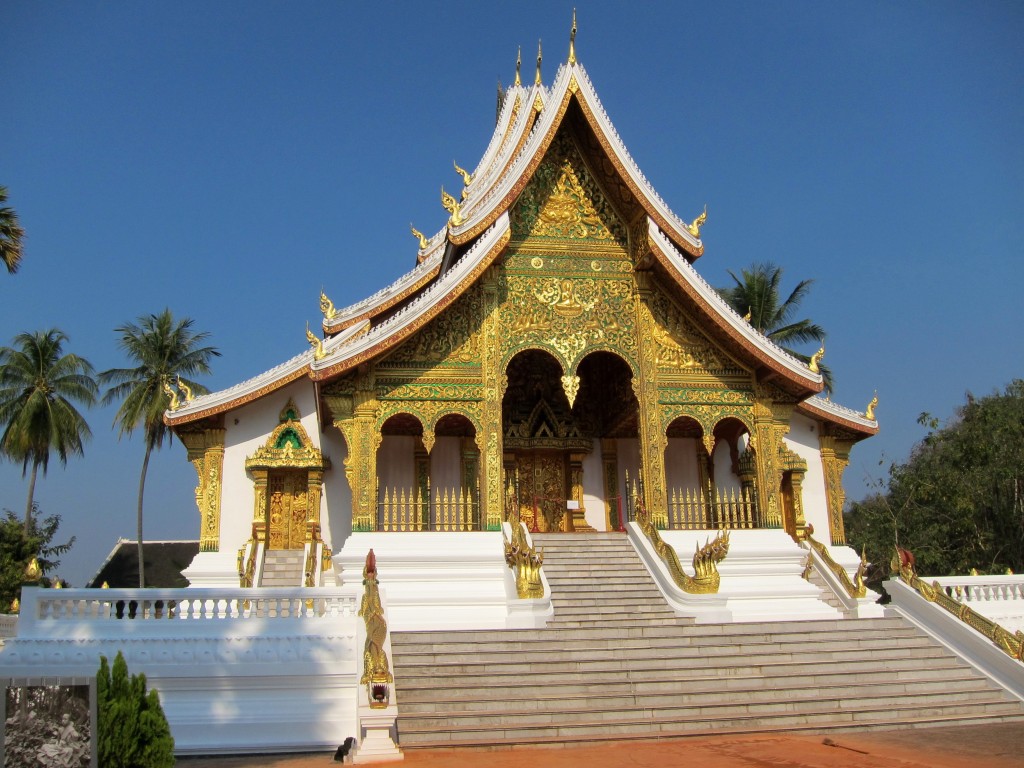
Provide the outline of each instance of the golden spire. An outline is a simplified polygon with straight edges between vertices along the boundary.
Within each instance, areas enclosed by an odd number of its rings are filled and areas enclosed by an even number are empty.
[[[576,17],[576,10],[574,7],[573,12],[573,22],[571,30],[568,63],[570,65],[576,64],[576,56],[574,47],[574,43],[577,30]]]
[[[541,40],[538,41],[538,46],[537,65],[535,79],[535,85],[542,85],[541,75],[542,53]]]
[[[825,353],[825,346],[823,341],[820,349],[812,356],[808,365],[809,369],[812,373],[820,373],[820,369],[819,364]]]
[[[418,239],[419,243],[419,250],[425,250],[428,245],[428,241],[424,234],[414,227],[412,223],[410,223],[410,228],[413,235]]]
[[[698,238],[700,237],[700,230],[706,221],[707,217],[707,206],[705,205],[704,210],[701,215],[700,215],[689,224],[686,227],[690,234]]]
[[[323,345],[323,341],[315,336],[310,330],[307,321],[306,332],[306,338],[314,351],[314,360],[318,361],[322,359],[326,356]]]
[[[517,54],[516,71],[515,77],[514,86],[522,86],[520,74],[521,66],[521,46],[519,46]]]
[[[878,399],[877,392],[876,390],[872,399],[869,403],[865,411],[865,417],[870,420],[876,420],[875,413],[875,409],[877,406],[879,401]]]

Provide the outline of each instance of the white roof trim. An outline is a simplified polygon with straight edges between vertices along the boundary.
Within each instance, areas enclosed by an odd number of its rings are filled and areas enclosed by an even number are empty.
[[[744,338],[794,374],[816,383],[823,383],[821,373],[815,374],[802,362],[786,352],[744,320],[699,273],[652,220],[648,216],[648,235],[669,259],[681,277],[693,286],[704,300],[717,311],[718,315]]]
[[[469,275],[479,262],[510,229],[510,221],[506,211],[497,220],[451,268],[435,282],[416,296],[412,301],[386,320],[372,328],[368,333],[347,335],[345,340],[332,345],[332,353],[312,364],[313,371],[329,368],[372,348],[417,320],[435,306]]]
[[[804,403],[826,412],[833,416],[851,421],[869,428],[877,428],[878,424],[877,420],[868,419],[865,414],[838,404],[829,399],[818,395],[805,399]]]

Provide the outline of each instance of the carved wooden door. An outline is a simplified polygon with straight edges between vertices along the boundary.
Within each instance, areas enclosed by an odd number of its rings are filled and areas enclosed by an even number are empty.
[[[537,530],[542,532],[562,530],[566,505],[566,463],[564,454],[559,452],[541,451],[519,452],[517,459],[520,486],[519,490],[520,512],[522,519],[531,530]]]
[[[267,495],[268,510],[269,549],[275,550],[286,549],[300,549],[304,546],[306,522],[308,515],[308,491],[307,472],[303,470],[278,470],[269,472]]]

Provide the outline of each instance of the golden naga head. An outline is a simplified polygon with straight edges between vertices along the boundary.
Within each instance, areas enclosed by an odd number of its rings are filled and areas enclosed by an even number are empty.
[[[468,188],[473,180],[473,176],[468,172],[453,161],[453,165],[456,172],[462,177],[464,185],[461,195],[461,200],[464,201],[468,194]]]
[[[428,246],[428,241],[424,234],[420,231],[414,227],[412,223],[410,223],[410,229],[412,234],[418,239],[419,243],[419,250],[421,251],[425,250]]]
[[[867,406],[864,414],[867,419],[872,420],[876,420],[875,409],[879,402],[876,390],[872,399]]]
[[[310,331],[308,323],[307,322],[306,333],[306,338],[314,351],[314,360],[318,361],[324,358],[326,355],[323,345],[323,341],[317,337]]]
[[[184,380],[179,376],[177,378],[177,386],[184,396],[186,405],[191,403],[194,399],[193,391]]]
[[[450,225],[454,227],[460,226],[463,222],[460,209],[460,203],[452,196],[446,192],[442,185],[441,192],[441,201],[444,208],[450,212]]]
[[[337,311],[333,303],[321,289],[320,298],[320,309],[326,320],[332,320],[336,316]]]
[[[162,381],[162,389],[169,399],[169,410],[173,412],[179,409],[180,405],[177,392],[173,389],[167,381]]]
[[[819,350],[812,356],[808,365],[809,369],[812,373],[820,373],[820,368],[819,364],[825,353],[825,346],[823,342]]]
[[[703,212],[689,224],[686,227],[689,233],[695,237],[700,238],[700,230],[707,220],[707,206],[705,205]]]

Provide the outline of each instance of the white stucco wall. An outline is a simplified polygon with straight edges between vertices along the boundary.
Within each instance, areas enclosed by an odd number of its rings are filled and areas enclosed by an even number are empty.
[[[714,475],[715,487],[720,494],[734,490],[739,491],[741,487],[741,480],[733,471],[732,460],[730,448],[725,440],[719,440],[716,444],[713,455]],[[743,450],[741,445],[738,450]]]
[[[254,510],[254,487],[252,479],[245,470],[245,460],[264,444],[273,430],[278,426],[280,414],[291,397],[301,415],[301,423],[315,446],[322,451],[313,384],[307,380],[299,380],[272,394],[226,413],[225,418],[226,433],[221,505],[220,552],[237,550],[250,536]],[[333,482],[337,472],[333,470],[325,474],[324,483]],[[320,516],[326,517],[323,504]]]
[[[411,492],[415,486],[415,468],[414,463],[415,437],[400,435],[384,435],[377,453],[377,474],[380,496],[384,495],[385,491]]]
[[[606,511],[602,461],[600,440],[594,439],[592,450],[583,457],[583,501],[585,512],[584,518],[590,526],[599,531],[607,530],[608,524]]]
[[[666,485],[670,492],[680,489],[693,491],[699,489],[699,476],[697,460],[697,440],[693,438],[668,438],[665,456]]]
[[[794,413],[791,419],[789,432],[784,439],[786,446],[807,461],[808,468],[802,484],[802,494],[805,517],[806,521],[814,526],[816,539],[831,543],[823,469],[820,456],[819,441],[819,433],[820,425],[815,421],[799,413]]]
[[[461,491],[461,438],[453,436],[442,436],[436,438],[430,454],[430,472],[432,493],[436,492],[449,493],[453,491],[457,492]]]

